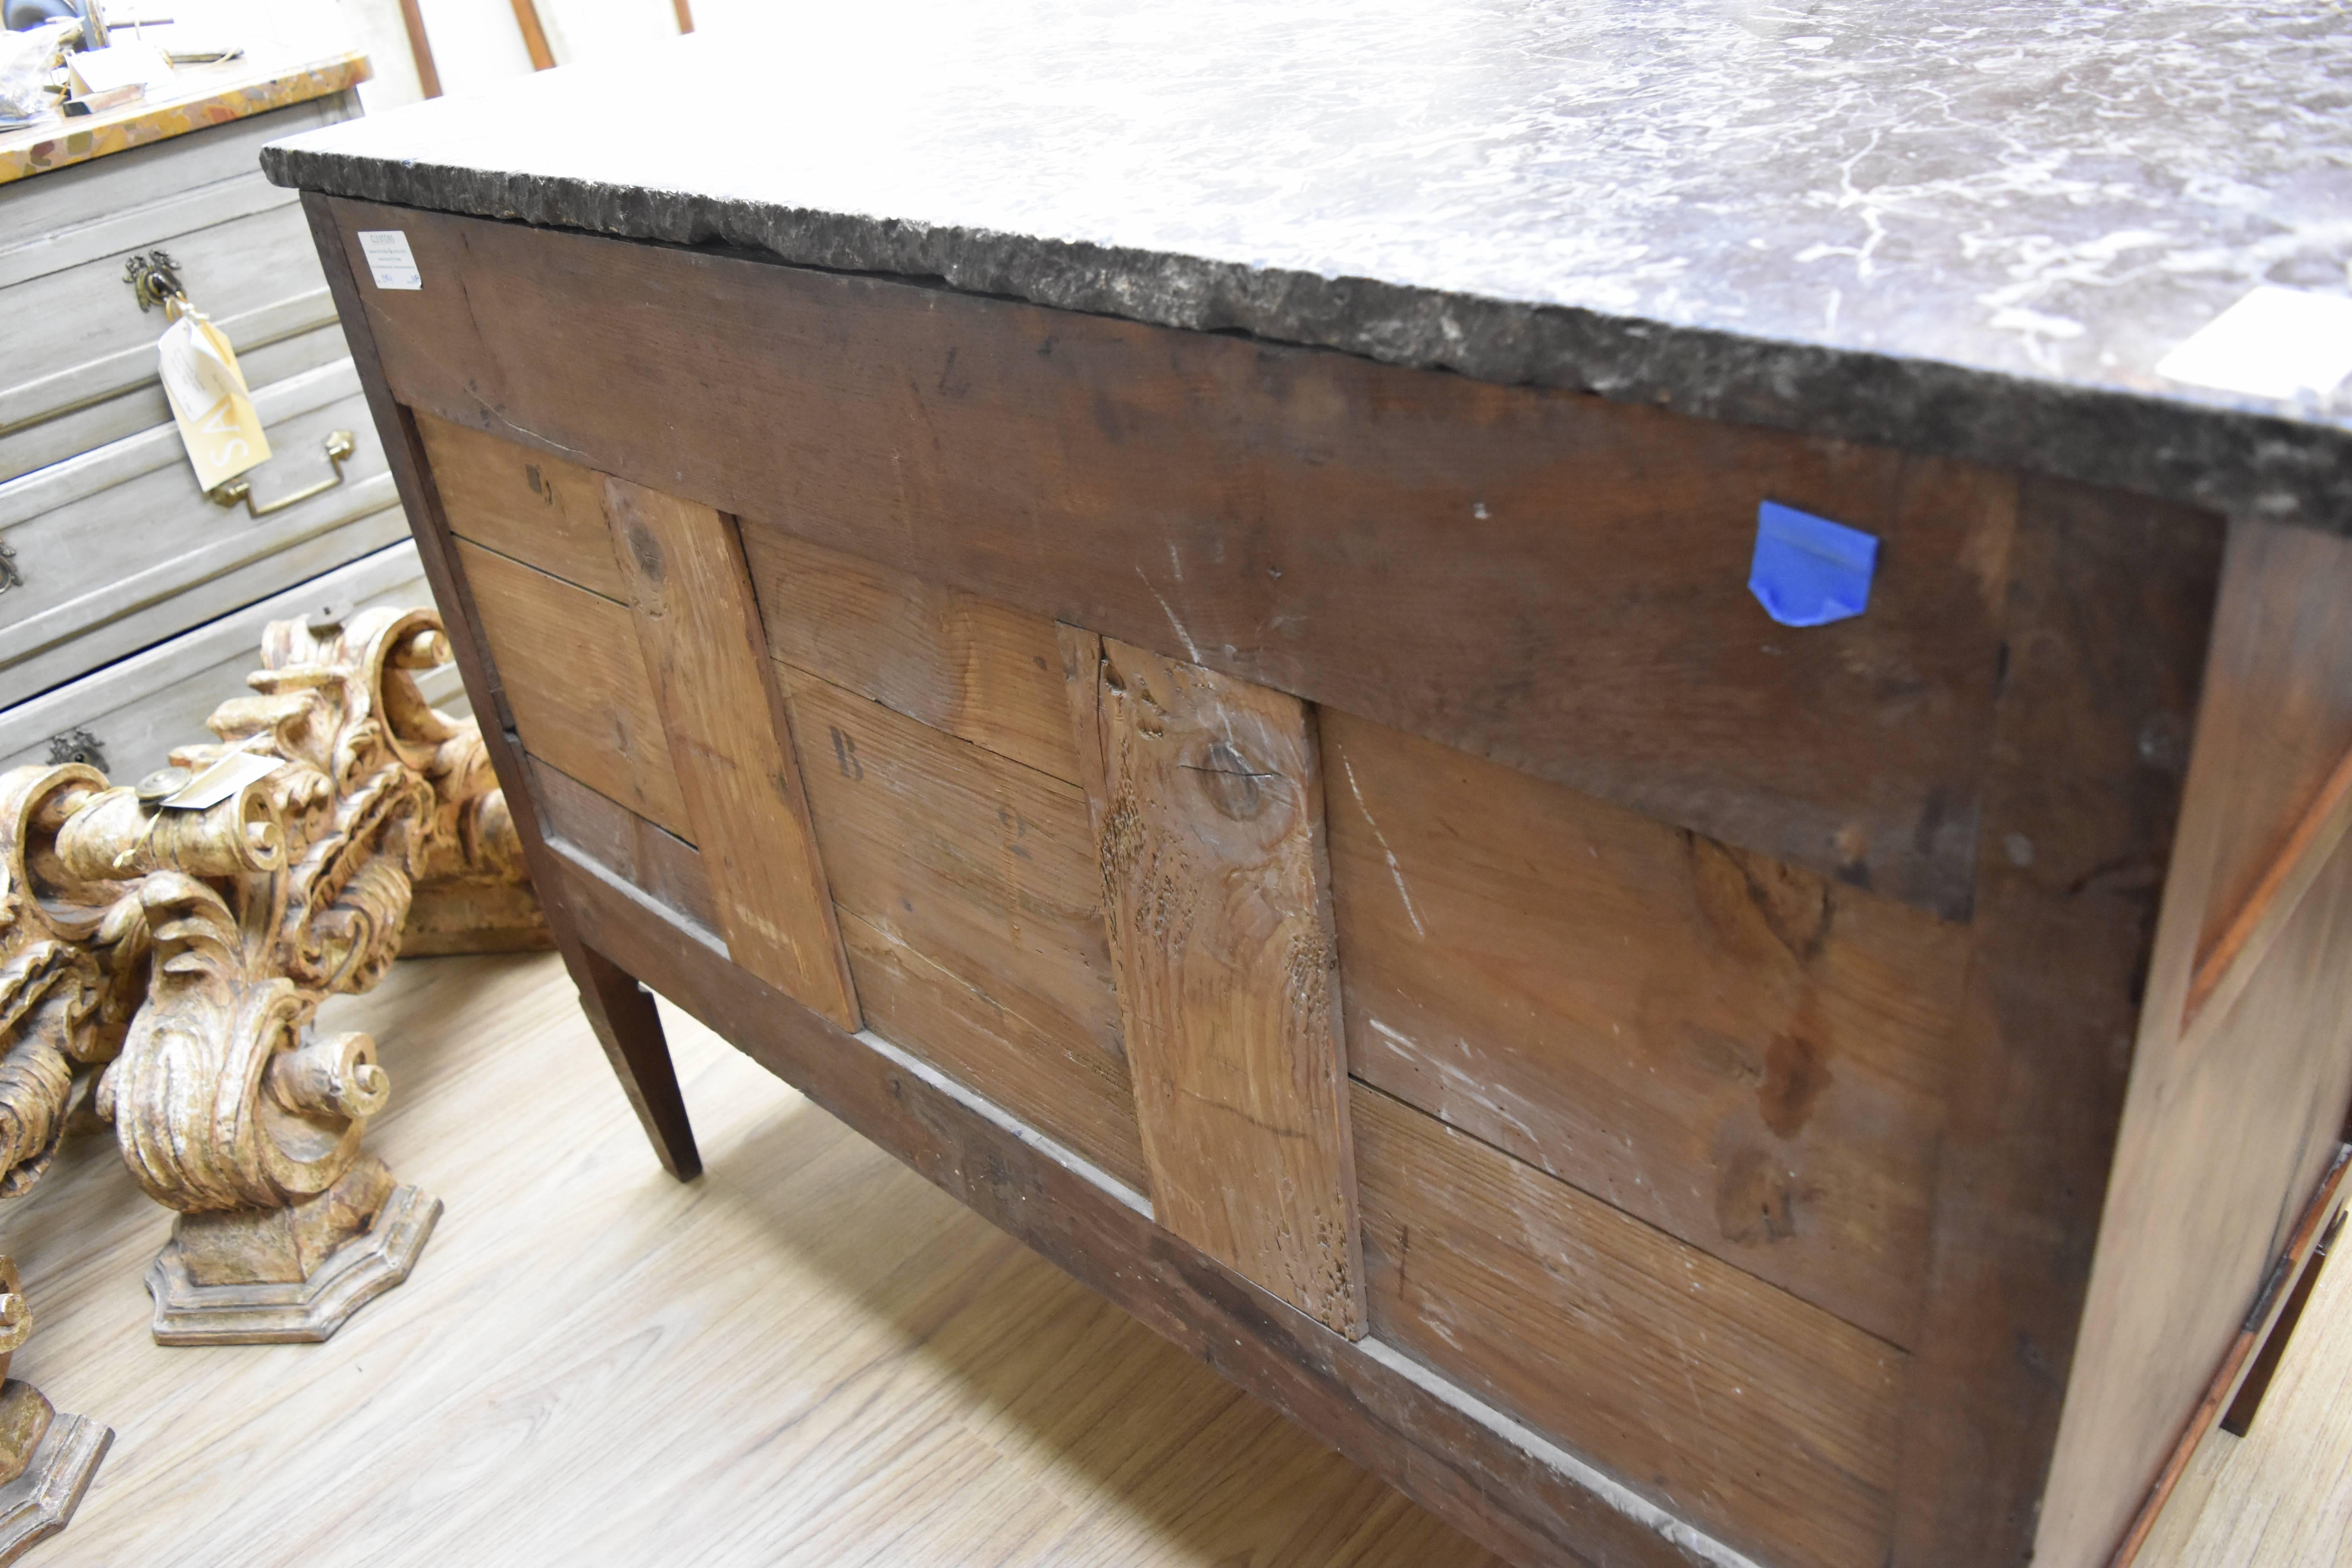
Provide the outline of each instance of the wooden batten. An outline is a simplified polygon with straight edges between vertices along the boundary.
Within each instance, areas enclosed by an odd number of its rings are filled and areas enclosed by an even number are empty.
[[[720,931],[735,962],[845,1029],[858,1027],[859,1016],[782,705],[732,521],[709,508],[607,476],[604,494],[613,551],[636,610],[635,626],[676,765],[677,782],[716,900]]]
[[[1118,992],[1155,1215],[1165,1226],[1303,1311],[1354,1339],[1364,1331],[1364,1291],[1323,826],[1322,784],[1311,717],[1297,699],[1106,638],[1095,661],[1076,656],[1070,703],[1089,792]]]

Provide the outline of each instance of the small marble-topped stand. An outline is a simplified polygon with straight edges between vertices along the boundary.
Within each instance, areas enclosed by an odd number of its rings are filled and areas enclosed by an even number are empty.
[[[170,81],[137,101],[86,117],[53,118],[0,134],[0,184],[345,90],[369,79],[371,73],[365,54],[349,51],[296,54],[268,49],[219,63],[177,67]]]

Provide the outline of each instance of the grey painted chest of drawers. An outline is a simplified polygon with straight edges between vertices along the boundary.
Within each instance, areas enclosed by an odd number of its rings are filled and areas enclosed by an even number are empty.
[[[362,56],[255,60],[184,73],[174,93],[124,110],[0,139],[0,767],[80,755],[123,777],[157,766],[173,745],[205,738],[203,720],[220,700],[241,692],[265,622],[307,613],[314,625],[377,602],[430,602],[402,511],[298,204],[260,175],[256,154],[265,142],[358,115]],[[235,343],[274,457],[249,476],[262,516],[215,504],[197,485],[172,422],[156,371],[163,312],[141,309],[125,266],[162,250],[193,300]],[[277,510],[269,503],[334,475],[325,445],[336,430],[356,437],[338,484]]]

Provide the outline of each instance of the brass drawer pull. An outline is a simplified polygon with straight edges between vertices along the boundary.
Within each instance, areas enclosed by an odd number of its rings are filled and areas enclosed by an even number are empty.
[[[177,276],[175,264],[165,251],[159,248],[148,253],[134,255],[126,261],[124,279],[132,289],[140,310],[143,313],[173,299],[185,302],[186,293]]]
[[[249,479],[242,477],[224,482],[207,492],[209,499],[224,508],[233,508],[242,500],[252,517],[258,519],[284,510],[339,486],[345,480],[341,464],[355,451],[355,439],[352,432],[338,429],[326,437],[322,449],[334,468],[333,476],[263,505],[255,502]]]
[[[102,773],[108,770],[108,763],[100,740],[85,728],[78,728],[69,731],[50,737],[47,742],[49,765],[53,766],[69,763],[82,763],[97,768]]]

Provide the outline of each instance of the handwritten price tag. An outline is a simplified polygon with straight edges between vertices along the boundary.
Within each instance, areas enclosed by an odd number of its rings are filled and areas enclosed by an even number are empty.
[[[201,488],[206,490],[266,461],[271,453],[228,339],[197,311],[183,310],[159,342],[161,377],[177,427]]]

